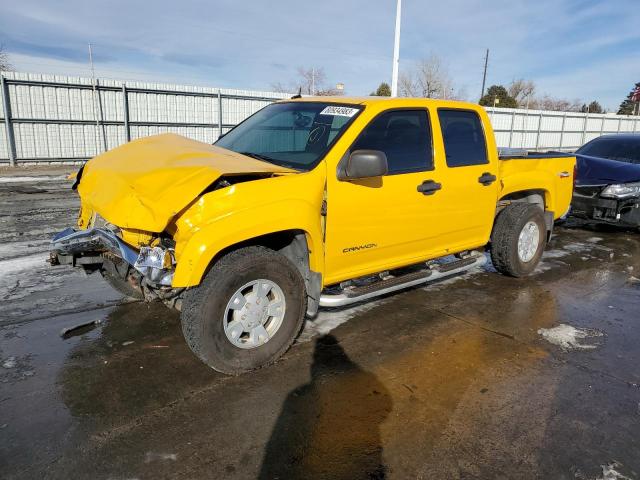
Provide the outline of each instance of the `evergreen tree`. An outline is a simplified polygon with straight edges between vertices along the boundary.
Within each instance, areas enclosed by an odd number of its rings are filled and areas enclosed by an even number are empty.
[[[594,100],[589,104],[583,104],[580,110],[583,113],[605,113],[603,108],[602,107],[598,102]]]
[[[378,87],[376,91],[371,93],[370,95],[373,96],[391,96],[391,90],[390,86],[386,82],[382,82]]]
[[[485,106],[493,106],[496,98],[500,101],[494,106],[503,108],[518,108],[518,103],[516,99],[510,96],[506,88],[500,85],[492,85],[487,91],[487,92],[480,100],[479,104]]]
[[[635,89],[636,88],[640,87],[640,82],[635,84],[634,89],[629,93],[624,101],[620,105],[618,112],[618,114],[623,115],[634,115],[636,107],[635,103],[631,99],[631,98]]]

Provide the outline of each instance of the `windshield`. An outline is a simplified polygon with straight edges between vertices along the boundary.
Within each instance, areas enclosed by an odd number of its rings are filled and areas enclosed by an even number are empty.
[[[362,109],[358,105],[334,104],[315,102],[291,102],[271,104],[247,119],[217,141],[214,145],[279,165],[300,170],[310,170],[322,159],[332,145]]]
[[[636,137],[599,137],[586,144],[576,151],[577,154],[603,158],[636,164],[640,164],[640,134]]]

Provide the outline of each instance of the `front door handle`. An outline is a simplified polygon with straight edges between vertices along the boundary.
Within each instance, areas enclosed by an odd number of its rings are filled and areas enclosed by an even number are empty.
[[[425,195],[431,195],[442,188],[442,185],[432,180],[425,180],[422,184],[418,185],[417,190]]]
[[[478,182],[485,186],[489,186],[490,185],[497,180],[496,176],[488,172],[484,172],[478,179]]]

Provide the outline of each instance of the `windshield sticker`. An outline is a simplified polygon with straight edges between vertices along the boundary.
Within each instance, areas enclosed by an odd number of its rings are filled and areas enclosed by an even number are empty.
[[[338,116],[353,117],[359,110],[355,108],[346,107],[338,106],[326,106],[320,113],[320,115],[331,115]]]

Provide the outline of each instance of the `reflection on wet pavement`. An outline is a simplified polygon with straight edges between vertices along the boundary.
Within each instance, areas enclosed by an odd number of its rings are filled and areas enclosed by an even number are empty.
[[[0,456],[1,478],[425,478],[510,478],[597,479],[609,468],[630,478],[640,478],[640,369],[640,330],[638,312],[640,293],[640,239],[638,234],[570,225],[559,228],[538,270],[528,279],[511,279],[486,269],[424,288],[414,289],[350,309],[324,312],[308,326],[300,341],[274,366],[240,377],[225,377],[210,370],[192,355],[182,339],[179,316],[158,303],[127,303],[98,277],[45,266],[46,236],[73,221],[77,201],[64,182],[47,182],[24,194],[0,184],[0,239]],[[602,332],[591,348],[574,350],[550,343],[541,333],[563,326],[566,332]],[[90,322],[96,325],[62,339],[61,330]]]

